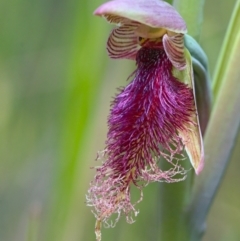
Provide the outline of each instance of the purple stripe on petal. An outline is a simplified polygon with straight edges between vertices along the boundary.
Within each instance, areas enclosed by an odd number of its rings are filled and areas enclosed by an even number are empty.
[[[139,24],[135,23],[128,23],[118,28],[113,30],[109,37],[108,41],[107,42],[107,47],[108,55],[112,58],[116,59],[121,58],[131,59],[135,59],[137,52],[140,48],[138,44],[138,38],[135,33],[135,31]]]
[[[167,55],[171,62],[172,62],[173,66],[180,70],[184,69],[186,66],[186,62],[184,54],[184,45],[183,34],[179,34],[171,36],[170,36],[167,34],[166,33],[163,37],[163,45]]]
[[[118,16],[109,14],[107,15],[103,15],[103,17],[110,23],[119,25],[118,24],[122,25],[121,24],[127,21],[130,21],[128,20],[127,19],[120,16]]]

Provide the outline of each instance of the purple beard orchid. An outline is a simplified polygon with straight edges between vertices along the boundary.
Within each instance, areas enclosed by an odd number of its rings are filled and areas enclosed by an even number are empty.
[[[133,184],[141,191],[140,202],[142,198],[142,187],[151,182],[158,181],[175,182],[185,179],[187,171],[179,163],[184,160],[185,150],[196,173],[199,174],[203,167],[204,159],[202,139],[196,107],[191,57],[184,45],[183,37],[187,30],[184,21],[172,6],[162,0],[114,0],[101,5],[93,14],[105,17],[111,23],[117,24],[117,28],[112,31],[107,42],[107,50],[110,57],[116,59],[122,58],[135,60],[138,68],[132,75],[133,79],[129,85],[120,90],[112,104],[108,122],[109,129],[106,144],[106,148],[102,153],[101,158],[105,160],[101,166],[96,168],[96,175],[87,194],[87,204],[95,208],[94,213],[97,220],[95,229],[97,240],[101,239],[100,227],[102,222],[112,227],[120,217],[124,213],[128,222],[133,222],[132,214],[136,216],[138,212],[135,208],[136,203],[132,205],[130,195],[130,188]],[[173,166],[168,170],[161,170],[158,164],[160,159],[164,159]],[[109,221],[111,214],[116,214],[115,222]]]

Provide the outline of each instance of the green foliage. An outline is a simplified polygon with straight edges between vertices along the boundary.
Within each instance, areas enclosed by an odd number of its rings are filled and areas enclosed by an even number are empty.
[[[198,38],[200,34],[202,22],[203,22],[203,12],[204,0],[174,0],[173,3],[173,5],[179,12],[185,20],[187,24],[188,32],[188,34],[195,38]]]

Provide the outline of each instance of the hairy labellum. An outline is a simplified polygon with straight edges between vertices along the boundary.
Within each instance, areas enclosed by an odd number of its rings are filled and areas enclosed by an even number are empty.
[[[182,139],[179,135],[179,131],[183,131],[188,125],[197,125],[191,121],[191,117],[195,110],[193,91],[185,84],[181,82],[172,75],[172,64],[168,58],[162,46],[158,44],[154,47],[142,47],[137,54],[137,68],[134,78],[128,86],[121,90],[113,102],[108,122],[109,127],[108,138],[106,144],[106,149],[103,154],[105,161],[101,167],[97,168],[97,172],[94,182],[92,182],[88,197],[89,205],[94,206],[96,210],[96,219],[103,221],[107,221],[111,214],[118,213],[117,221],[122,212],[126,214],[128,222],[132,222],[131,212],[137,213],[130,201],[130,185],[134,184],[141,190],[141,186],[153,181],[158,181],[175,182],[183,179],[173,178],[177,174],[181,174],[184,179],[186,172],[176,159],[176,154],[182,154],[184,147]],[[172,169],[163,171],[158,166],[158,161],[162,157],[172,164]]]

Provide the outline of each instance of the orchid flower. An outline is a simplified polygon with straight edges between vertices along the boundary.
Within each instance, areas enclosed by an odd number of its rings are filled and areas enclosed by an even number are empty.
[[[108,22],[118,25],[110,34],[107,43],[107,50],[110,57],[116,59],[130,59],[136,61],[137,68],[131,76],[132,80],[126,87],[121,89],[112,103],[108,123],[108,132],[105,150],[98,157],[104,160],[102,166],[96,168],[96,175],[88,192],[87,199],[88,205],[94,207],[94,213],[97,220],[95,229],[97,240],[101,239],[100,227],[102,223],[112,226],[119,220],[121,214],[125,214],[127,222],[133,223],[133,215],[137,216],[138,211],[134,207],[142,198],[142,188],[149,183],[156,181],[174,182],[184,180],[188,171],[180,163],[185,160],[187,155],[196,173],[200,173],[204,164],[204,157],[203,144],[196,106],[193,75],[191,57],[188,51],[184,46],[184,35],[187,31],[186,25],[183,19],[173,7],[164,1],[156,0],[114,0],[101,5],[93,14],[104,17]],[[131,204],[130,189],[134,184],[140,191],[140,198],[135,204]],[[171,164],[171,168],[167,170],[161,170],[158,163],[164,160]],[[115,222],[110,220],[111,214],[116,214]]]

